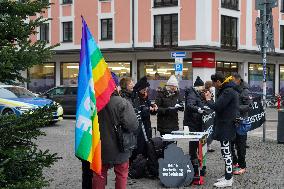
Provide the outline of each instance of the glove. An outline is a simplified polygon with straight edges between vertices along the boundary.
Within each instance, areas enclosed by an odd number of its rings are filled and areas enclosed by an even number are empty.
[[[202,108],[209,110],[211,109],[207,106],[205,106]]]
[[[183,106],[179,105],[181,104],[177,104],[176,103],[175,108],[179,108]]]
[[[184,111],[184,106],[180,105],[181,104],[177,104],[176,103],[175,108],[179,110],[177,111]]]
[[[200,108],[198,108],[198,113],[203,114],[204,112],[205,111]]]

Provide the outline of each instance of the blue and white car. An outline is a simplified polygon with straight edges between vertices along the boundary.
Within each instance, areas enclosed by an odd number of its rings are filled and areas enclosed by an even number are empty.
[[[55,102],[49,99],[41,98],[37,97],[37,95],[22,87],[10,85],[0,85],[0,115],[14,114],[19,115],[20,115],[26,111],[34,109],[48,105],[55,104]],[[56,112],[53,112],[54,121],[58,121],[63,119],[63,108],[59,104]]]

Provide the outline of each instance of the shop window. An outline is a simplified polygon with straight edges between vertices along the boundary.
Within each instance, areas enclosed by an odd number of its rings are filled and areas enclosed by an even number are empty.
[[[284,0],[281,0],[281,10],[280,10],[283,14],[284,10]]]
[[[74,85],[78,84],[78,79],[79,67],[79,63],[62,63],[61,66],[61,84],[64,85]]]
[[[280,84],[279,88],[279,92],[281,96],[284,96],[284,65],[280,65],[279,68],[279,86]]]
[[[239,10],[239,0],[221,0],[221,7],[223,8],[235,10]]]
[[[131,63],[129,62],[108,62],[109,69],[113,72],[115,73],[120,77],[131,77]]]
[[[55,63],[46,63],[44,64],[36,65],[29,69],[28,72],[28,77],[30,81],[28,83],[28,89],[34,92],[44,92],[51,88],[55,86]]]
[[[61,84],[64,85],[77,85],[78,83],[79,64],[80,63],[62,63],[61,66]],[[107,62],[108,64],[109,69],[115,73],[120,77],[131,77],[131,63],[129,62]]]
[[[49,24],[47,23],[45,23],[41,25],[40,28],[40,40],[42,41],[46,41],[48,44],[49,40]]]
[[[142,76],[147,76],[147,78],[150,84],[149,98],[152,100],[156,98],[157,90],[157,89],[162,88],[164,87],[167,81],[170,77],[170,76],[175,74],[174,64],[174,60],[170,61],[150,61],[144,60],[146,61],[139,61],[138,66],[139,64],[138,73],[138,79],[144,77]],[[180,78],[179,86],[182,97],[184,95],[185,88],[191,87],[192,85],[192,65],[191,61],[187,60],[184,60],[183,67],[183,73],[182,78]]]
[[[229,62],[217,61],[216,66],[216,71],[219,71],[223,73],[226,77],[230,76],[234,73],[238,73],[238,63],[236,62]]]
[[[159,7],[174,6],[178,6],[178,0],[154,0],[154,7]]]
[[[281,25],[280,28],[280,49],[282,49],[283,51],[284,47],[284,25]]]
[[[112,19],[101,19],[101,40],[112,40],[112,26],[113,28],[112,23]]]
[[[223,16],[222,14],[221,19],[221,47],[224,48],[233,49],[237,49],[237,43],[238,39],[237,32],[237,18],[227,16]]]
[[[258,94],[262,94],[263,90],[263,64],[251,63],[249,63],[249,82],[250,88],[252,92]],[[275,65],[271,64],[267,64],[267,73],[266,77],[267,81],[267,95],[269,96],[274,94],[275,78],[274,80],[275,74]]]
[[[166,47],[177,46],[178,44],[178,14],[171,14],[169,15],[160,15],[154,16],[154,46],[157,47]]]
[[[72,22],[64,22],[62,23],[63,31],[63,42],[72,42],[73,40],[73,29]]]

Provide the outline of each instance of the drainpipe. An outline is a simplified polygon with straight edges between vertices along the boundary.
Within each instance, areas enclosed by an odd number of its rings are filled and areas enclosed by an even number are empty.
[[[135,41],[134,37],[135,38],[134,34],[135,36],[135,29],[134,25],[135,21],[134,22],[135,16],[135,10],[134,9],[135,5],[134,7],[135,0],[132,0],[132,49],[134,52],[135,44],[134,46]]]

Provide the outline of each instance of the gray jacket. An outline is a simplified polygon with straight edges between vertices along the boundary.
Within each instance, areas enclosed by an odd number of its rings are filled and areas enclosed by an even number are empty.
[[[121,124],[126,131],[130,132],[134,132],[138,127],[138,123],[137,118],[131,103],[119,96],[111,96],[109,103],[98,113],[98,117],[100,130],[101,141],[102,151],[102,160],[103,164],[120,164],[126,162],[129,158],[131,154],[130,152],[121,153],[119,150],[113,122]],[[112,118],[113,115],[113,120]]]

